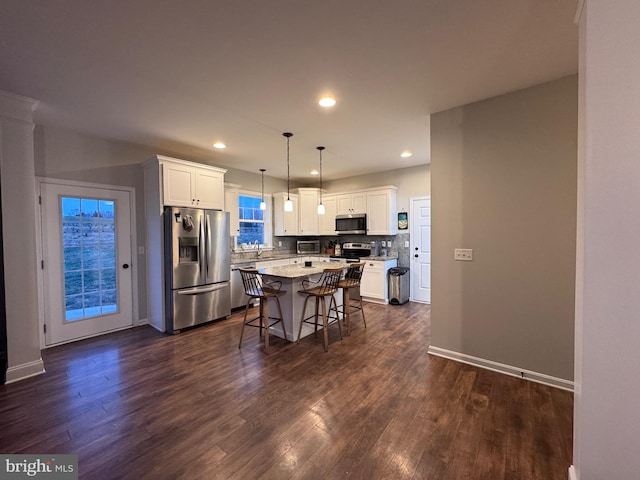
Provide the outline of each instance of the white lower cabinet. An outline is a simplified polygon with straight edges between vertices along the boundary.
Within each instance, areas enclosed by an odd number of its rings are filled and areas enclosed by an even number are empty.
[[[388,270],[397,266],[397,259],[391,259],[387,260],[366,260],[361,281],[360,292],[364,300],[380,303],[388,303]]]

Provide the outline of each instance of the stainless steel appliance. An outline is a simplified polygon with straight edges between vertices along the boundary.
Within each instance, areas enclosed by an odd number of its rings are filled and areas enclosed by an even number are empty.
[[[336,233],[341,234],[367,234],[367,215],[363,213],[359,214],[345,214],[337,215],[335,221]]]
[[[330,258],[335,259],[344,259],[348,262],[358,262],[361,257],[367,257],[371,256],[371,244],[365,243],[350,242],[342,244],[341,253],[335,255],[331,255]]]
[[[305,241],[297,241],[297,254],[316,254],[320,253],[320,242],[317,240],[309,240]]]
[[[231,275],[230,279],[231,293],[231,309],[241,307],[245,307],[248,299],[244,288],[239,268],[255,268],[255,263],[243,263],[241,264],[235,264],[231,265]]]
[[[177,333],[179,330],[230,315],[230,248],[229,213],[220,211],[173,207],[165,207],[164,214],[165,290],[166,324],[168,333]]]

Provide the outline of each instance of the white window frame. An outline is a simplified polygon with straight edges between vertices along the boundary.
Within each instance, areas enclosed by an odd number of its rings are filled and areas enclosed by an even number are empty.
[[[264,212],[264,242],[266,243],[260,245],[260,249],[269,250],[273,249],[272,204],[272,200],[271,195],[265,194],[264,199],[266,205],[266,209]],[[238,190],[238,196],[248,196],[258,198],[262,198],[262,194],[263,193],[249,190]],[[234,245],[234,250],[239,252],[245,250],[240,244]],[[240,203],[238,197],[238,210]],[[240,217],[239,221],[241,224],[242,220]],[[236,243],[238,237],[235,237]]]

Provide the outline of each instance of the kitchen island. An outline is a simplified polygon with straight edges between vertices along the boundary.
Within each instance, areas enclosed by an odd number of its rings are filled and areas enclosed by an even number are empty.
[[[303,290],[302,280],[317,281],[321,276],[324,269],[340,264],[347,269],[347,263],[341,262],[313,262],[311,267],[306,267],[302,264],[293,264],[281,266],[263,268],[258,271],[263,275],[266,282],[277,281],[282,282],[282,290],[288,292],[280,298],[284,323],[287,335],[286,339],[290,341],[297,341],[305,298],[299,291]],[[269,329],[269,333],[285,339],[282,328],[282,324],[278,323]],[[314,333],[314,326],[306,323],[302,326],[301,338]],[[313,315],[315,303],[311,300],[307,303],[305,318]],[[272,318],[278,315],[277,308],[273,302],[269,302],[269,314]],[[339,308],[342,304],[342,296],[339,289],[334,296]],[[322,324],[321,313],[319,319],[320,327]],[[329,302],[329,297],[326,301],[328,312]]]

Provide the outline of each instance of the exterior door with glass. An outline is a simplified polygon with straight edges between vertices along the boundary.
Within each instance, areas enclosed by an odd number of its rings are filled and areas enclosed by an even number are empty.
[[[133,322],[132,302],[131,233],[130,192],[126,190],[107,189],[42,182],[40,186],[41,190],[42,243],[43,251],[43,298],[46,346],[96,335],[131,326]]]

